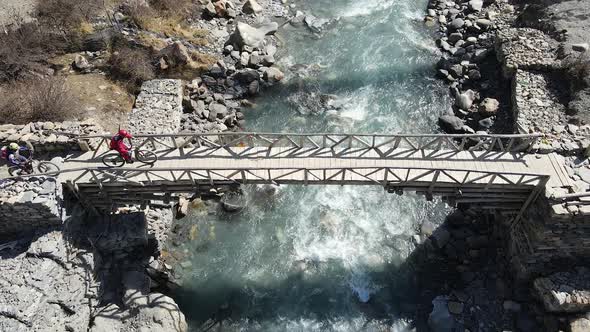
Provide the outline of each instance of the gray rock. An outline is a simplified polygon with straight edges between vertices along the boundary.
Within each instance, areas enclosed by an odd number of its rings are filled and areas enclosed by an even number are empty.
[[[489,129],[493,126],[494,122],[491,118],[487,118],[480,120],[478,123],[480,127],[485,129]]]
[[[564,125],[554,125],[552,128],[552,129],[556,134],[560,134],[564,132],[566,128],[565,127]]]
[[[488,56],[489,52],[487,49],[476,49],[474,53],[473,61],[477,62],[481,62],[482,61]]]
[[[274,57],[271,55],[264,55],[262,59],[262,64],[269,67],[273,65],[276,62]]]
[[[457,18],[453,20],[450,25],[452,29],[456,30],[460,29],[465,25],[465,21],[464,20],[460,18]]]
[[[571,44],[572,50],[579,52],[583,52],[582,53],[587,51],[590,49],[590,45],[587,43],[582,43],[578,44]]]
[[[488,117],[496,115],[497,112],[499,108],[499,103],[500,102],[495,99],[491,98],[485,98],[484,100],[479,106],[478,110],[481,116]]]
[[[323,29],[329,22],[327,19],[323,19],[315,17],[314,15],[308,14],[307,16],[306,14],[304,21],[308,28],[314,32],[316,33],[320,33]]]
[[[84,70],[90,68],[91,66],[88,61],[85,57],[79,54],[77,54],[72,65],[73,65],[74,69],[80,70]]]
[[[477,37],[471,36],[467,38],[466,41],[469,44],[476,44],[478,41]]]
[[[254,49],[259,49],[263,46],[263,42],[266,35],[271,35],[275,33],[278,28],[278,24],[274,22],[269,23],[258,28],[255,28],[247,24],[242,22],[238,22],[234,31],[230,36],[228,43],[239,49],[243,49],[246,45]]]
[[[459,78],[463,76],[463,66],[459,64],[456,64],[450,67],[452,68],[449,69],[449,73],[453,75],[455,78]]]
[[[224,105],[214,102],[209,105],[209,112],[210,110],[209,119],[210,121],[214,121],[217,117],[217,119],[223,119],[226,115],[227,117],[227,109]]]
[[[440,116],[438,121],[440,126],[445,132],[450,133],[459,133],[463,132],[464,122],[459,118],[453,115],[442,115],[444,116]]]
[[[32,202],[35,196],[36,196],[34,192],[32,191],[25,191],[21,196],[19,200],[20,203],[28,203]]]
[[[450,313],[458,315],[463,313],[464,307],[464,303],[455,301],[449,301],[448,304],[448,309]]]
[[[582,318],[578,318],[572,319],[572,320],[569,325],[569,331],[574,332],[586,332],[590,331],[590,319],[589,319],[585,317],[580,317]]]
[[[455,106],[462,110],[467,111],[471,108],[475,99],[475,92],[471,90],[467,90],[456,97],[455,102]]]
[[[249,66],[256,68],[261,64],[262,60],[262,58],[257,51],[255,51],[251,53],[249,60]]]
[[[463,34],[458,32],[454,32],[449,35],[448,40],[449,43],[455,44],[459,41],[463,39]]]
[[[277,47],[271,44],[270,44],[265,47],[265,53],[270,56],[274,56],[275,55],[277,51]]]
[[[481,11],[483,7],[483,0],[470,0],[468,3],[470,9],[477,12]]]
[[[248,83],[248,84],[253,81],[256,81],[260,79],[260,75],[258,71],[251,69],[246,69],[238,72],[234,74],[234,76],[239,82],[244,83]]]
[[[284,75],[278,68],[274,67],[270,67],[269,69],[264,72],[263,76],[264,80],[270,83],[277,83],[281,81],[284,77]]]
[[[254,0],[247,0],[244,4],[241,11],[247,14],[257,14],[263,11],[263,8]]]
[[[492,27],[493,26],[493,22],[487,19],[477,19],[475,23],[480,27],[485,30],[486,30]]]
[[[578,126],[572,124],[568,124],[567,126],[567,130],[571,135],[575,135],[577,132],[579,128]]]
[[[480,80],[482,76],[480,71],[475,69],[473,69],[468,71],[467,76],[472,80]]]
[[[250,53],[246,52],[242,52],[240,56],[240,63],[243,67],[247,67],[250,61]]]
[[[206,14],[213,17],[217,16],[217,11],[214,4],[210,1],[205,5],[205,7],[204,9]]]
[[[451,46],[449,43],[443,40],[441,40],[440,45],[441,48],[446,51],[450,51],[452,47]]]
[[[251,95],[257,95],[259,91],[260,85],[259,81],[257,80],[253,81],[248,85],[248,93]]]

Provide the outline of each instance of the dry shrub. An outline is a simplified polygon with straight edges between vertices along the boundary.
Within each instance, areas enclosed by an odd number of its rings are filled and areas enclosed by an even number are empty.
[[[15,124],[21,124],[38,121],[60,121],[71,120],[80,114],[80,102],[78,98],[67,86],[64,79],[60,77],[52,77],[48,79],[34,79],[18,82],[14,82],[5,87],[0,94],[0,115],[1,121],[8,122]]]
[[[161,12],[176,13],[175,15],[185,16],[190,14],[191,10],[194,6],[193,1],[191,0],[148,0],[151,7]]]
[[[186,65],[178,66],[160,72],[161,77],[181,79],[189,81],[202,74],[206,72],[211,66],[217,62],[217,58],[213,56],[206,54],[194,51],[189,51],[191,59],[190,63]]]
[[[92,26],[89,21],[103,8],[104,4],[103,0],[44,0],[38,2],[35,8],[34,15],[43,26],[54,29],[63,35],[65,39],[74,46],[78,46],[81,38],[85,35],[93,32]]]
[[[590,52],[585,52],[576,57],[572,57],[566,58],[564,65],[566,69],[568,74],[572,80],[572,84],[575,90],[583,88],[590,87]]]
[[[112,78],[126,82],[131,90],[132,90],[141,85],[142,82],[155,78],[154,67],[149,52],[140,48],[135,48],[128,46],[122,46],[113,52],[109,61]]]
[[[43,71],[47,58],[51,57],[67,48],[67,44],[62,37],[52,33],[36,22],[20,23],[18,28],[11,30],[4,34],[0,34],[0,82],[22,79],[32,72]]]
[[[193,4],[189,1],[178,1],[178,5],[175,0],[157,0],[159,4],[152,4],[152,7],[143,6],[139,4],[134,4],[126,8],[126,12],[137,26],[142,29],[166,36],[184,39],[195,45],[206,46],[208,42],[206,38],[208,34],[207,30],[193,28],[186,22],[186,14],[181,8],[189,7]],[[180,8],[175,10],[161,8]]]
[[[104,6],[103,0],[44,0],[38,2],[35,7],[34,16],[40,21],[46,23],[47,26],[54,26],[58,28],[64,28],[67,30],[75,29],[79,28],[81,24],[89,22]]]
[[[155,37],[151,34],[145,32],[141,32],[136,36],[137,41],[139,44],[148,48],[154,52],[158,52],[160,51],[164,48],[168,46],[168,41],[167,43],[165,39]]]

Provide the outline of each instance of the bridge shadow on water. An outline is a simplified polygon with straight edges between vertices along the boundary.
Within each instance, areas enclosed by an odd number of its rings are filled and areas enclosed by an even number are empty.
[[[436,248],[434,234],[420,244],[414,246],[408,258],[399,262],[392,262],[366,271],[371,280],[378,280],[384,283],[378,291],[365,303],[361,302],[348,285],[334,285],[337,281],[327,276],[307,275],[306,269],[315,269],[313,263],[305,265],[303,269],[295,268],[287,278],[270,285],[262,285],[253,281],[237,282],[230,276],[213,276],[205,287],[195,288],[182,286],[174,291],[174,296],[186,316],[192,331],[221,331],[234,330],[236,324],[248,322],[249,326],[260,326],[256,330],[267,330],[263,328],[273,322],[288,321],[295,322],[310,321],[321,322],[322,330],[331,330],[330,326],[334,323],[350,322],[360,318],[365,322],[362,330],[372,331],[379,330],[386,326],[393,326],[400,321],[409,322],[408,331],[430,331],[427,324],[428,316],[432,309],[432,300],[439,295],[450,294],[452,290],[462,287],[462,276],[455,264],[450,264],[447,258],[437,252],[443,250]],[[349,297],[345,304],[337,303],[333,298],[344,298],[348,292]],[[413,243],[410,236],[407,243]],[[495,255],[490,254],[490,260]],[[375,324],[381,328],[375,329]]]

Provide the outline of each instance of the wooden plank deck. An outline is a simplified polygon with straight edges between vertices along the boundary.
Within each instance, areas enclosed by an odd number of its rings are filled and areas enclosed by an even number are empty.
[[[108,169],[102,164],[101,156],[109,151],[104,150],[89,152],[68,158],[62,168],[63,172],[59,177],[62,182],[92,183],[98,180],[105,183],[114,184],[128,180],[135,182],[165,181],[170,182],[187,181],[189,172],[195,180],[210,181],[244,180],[248,183],[323,184],[350,184],[405,183],[409,185],[422,185],[435,181],[435,187],[447,184],[456,186],[458,181],[467,184],[480,186],[484,190],[492,186],[535,186],[539,180],[528,181],[536,176],[547,176],[549,187],[567,187],[571,185],[567,176],[554,155],[538,155],[517,153],[475,152],[443,150],[399,150],[383,159],[375,149],[345,149],[330,151],[324,148],[262,147],[238,147],[214,149],[204,147],[179,150],[158,151],[159,161],[151,166],[139,163],[129,164],[121,169]],[[86,170],[95,170],[94,175]]]

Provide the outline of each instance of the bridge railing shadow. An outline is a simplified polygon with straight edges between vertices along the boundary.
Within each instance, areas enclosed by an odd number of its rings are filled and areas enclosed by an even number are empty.
[[[400,320],[409,321],[408,331],[430,331],[427,322],[428,316],[432,309],[432,300],[439,295],[449,295],[453,289],[463,289],[465,282],[460,271],[454,267],[442,253],[444,249],[436,247],[436,232],[449,226],[445,223],[434,228],[432,236],[425,236],[418,245],[409,234],[401,236],[411,249],[408,257],[398,262],[387,262],[380,266],[366,266],[362,269],[371,280],[386,281],[378,293],[372,295],[367,302],[360,301],[351,289],[344,285],[336,290],[332,289],[336,280],[329,276],[317,274],[322,264],[329,263],[306,261],[303,269],[299,268],[299,264],[295,264],[292,270],[284,279],[264,284],[254,281],[219,275],[211,276],[212,280],[208,287],[198,287],[182,286],[176,290],[174,296],[195,331],[213,331],[222,330],[231,323],[248,322],[252,324],[281,321],[346,321],[354,319],[351,315],[363,315],[367,325],[374,322],[391,325]],[[340,296],[348,289],[350,293],[349,306],[341,306],[329,299],[333,296]],[[305,305],[291,306],[285,304],[294,302]],[[483,260],[493,259],[493,255]],[[460,254],[468,255],[467,251]]]

